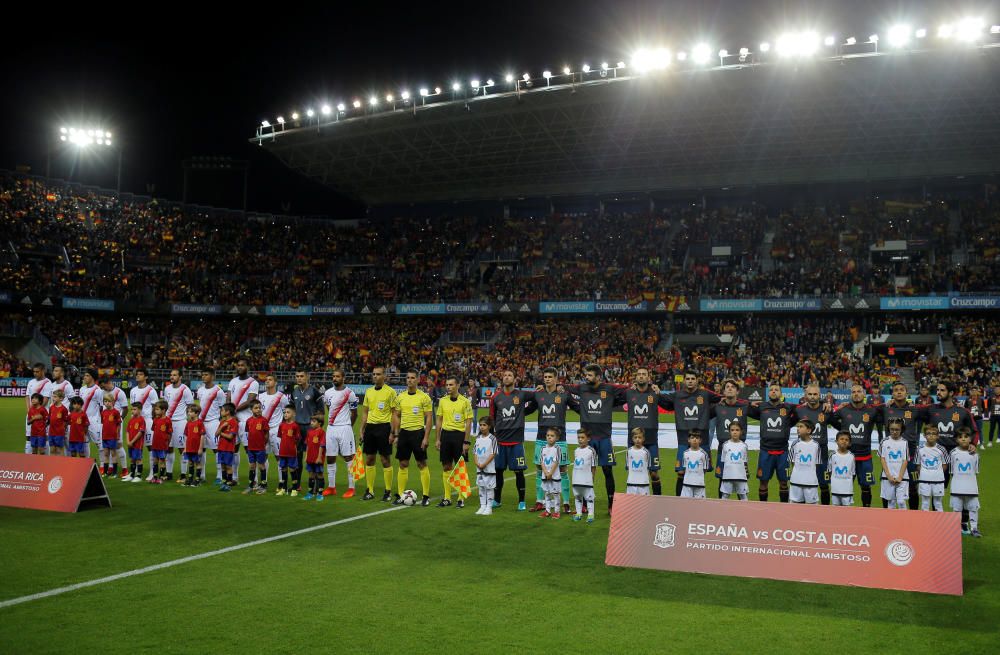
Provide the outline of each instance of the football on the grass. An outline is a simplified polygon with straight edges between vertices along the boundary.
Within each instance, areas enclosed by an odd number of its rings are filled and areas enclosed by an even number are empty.
[[[414,491],[410,490],[405,490],[401,496],[402,504],[408,506],[412,506],[416,504],[418,499],[417,495]]]

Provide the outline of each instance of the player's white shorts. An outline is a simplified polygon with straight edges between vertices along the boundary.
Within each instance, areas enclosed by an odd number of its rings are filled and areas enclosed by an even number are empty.
[[[96,425],[91,424],[88,428],[87,432],[90,441],[94,444],[100,447],[102,443],[102,436],[101,438],[102,427],[100,424]]]
[[[690,486],[685,484],[682,489],[680,497],[689,498],[706,498],[705,487],[698,487]],[[630,487],[628,493],[632,493]],[[643,495],[648,495],[648,492]]]
[[[920,482],[918,485],[918,494],[922,497],[944,497],[945,485],[943,481],[941,482]]]
[[[545,495],[552,494],[557,495],[561,493],[561,480],[542,480],[542,490]]]
[[[953,494],[950,498],[951,506],[952,511],[961,511],[965,510],[970,511],[975,511],[980,509],[980,502],[978,496],[957,496]]]
[[[205,421],[205,434],[206,450],[215,450],[218,446],[218,438],[217,433],[220,422],[218,419],[213,421]]]
[[[184,432],[186,427],[187,422],[185,418],[184,420],[176,420],[172,421],[172,434],[170,442],[170,448],[185,448],[185,436]]]
[[[880,485],[880,497],[884,500],[890,501],[894,500],[898,502],[908,500],[909,496],[909,484],[907,480],[902,480],[899,484],[894,484],[883,478]]]
[[[486,474],[481,472],[477,474],[477,487],[481,490],[486,490],[495,489],[496,485],[496,474]]]
[[[626,495],[635,495],[646,496],[650,495],[650,489],[648,485],[638,485],[628,484],[626,487]]]
[[[853,506],[853,494],[849,495],[837,494],[831,494],[831,506]]]
[[[585,500],[589,502],[593,502],[595,498],[593,487],[587,486],[573,485],[572,489],[575,497]]]
[[[248,442],[248,437],[246,429],[246,422],[249,416],[242,418],[237,416],[238,424],[238,437],[240,444],[246,447]]]
[[[818,504],[819,500],[817,487],[810,487],[791,484],[789,491],[789,501],[793,503]]]
[[[326,456],[331,457],[338,455],[345,457],[353,456],[356,452],[353,428],[350,426],[328,426],[326,432]]]
[[[145,424],[144,439],[144,443],[147,447],[151,446],[153,434],[152,429],[152,418],[148,417],[143,417]]]
[[[268,452],[276,456],[277,458],[280,448],[280,440],[278,428],[270,428],[268,442]]]
[[[748,495],[748,481],[730,480],[723,480],[720,484],[720,493],[723,495],[730,495],[734,494],[741,495]]]

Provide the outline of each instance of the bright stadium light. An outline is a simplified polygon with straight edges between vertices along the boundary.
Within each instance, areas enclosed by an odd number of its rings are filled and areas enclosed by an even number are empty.
[[[530,81],[531,78],[529,72],[528,74],[527,72],[523,74],[522,79],[522,80],[526,82]]]
[[[759,48],[760,52],[765,53],[769,52],[771,48],[771,44],[768,42],[761,42]]]
[[[509,73],[508,72],[505,76],[505,82],[509,84],[513,82],[514,78],[513,74]]]
[[[787,57],[807,57],[813,55],[819,47],[819,38],[817,33],[813,31],[798,32],[784,33],[777,39],[775,47],[776,51],[780,56]]]
[[[269,121],[267,120],[263,120],[261,124],[261,125],[263,128],[267,128],[271,126]]]
[[[331,113],[331,109],[330,105],[326,104],[325,104],[321,107],[321,111],[323,115],[328,115]]]
[[[410,95],[409,91],[404,91],[402,92],[401,93],[401,97],[404,101],[409,99]]]
[[[921,28],[916,30],[915,34],[916,38],[921,39],[925,38],[927,35],[927,29],[925,28]]]
[[[68,128],[64,127],[61,127],[60,129],[60,133],[65,135],[66,134],[68,133]]]
[[[742,57],[745,57],[749,55],[749,48],[745,47],[741,47],[739,51],[739,55]]]
[[[434,90],[434,94],[436,95],[440,95],[442,92],[442,88],[440,87],[435,87]]]
[[[950,24],[944,24],[938,27],[937,35],[939,38],[946,39],[950,38],[954,32],[954,27]]]
[[[378,98],[372,95],[369,99],[369,105],[372,106],[377,106],[378,102]]]
[[[880,39],[878,34],[871,34],[868,38],[868,42],[877,45]]]
[[[831,47],[835,45],[836,40],[835,36],[831,35],[828,35],[824,40],[824,46],[829,47]]]
[[[719,58],[724,58],[729,56],[729,53],[727,49],[720,49],[718,53]]]
[[[609,65],[608,62],[602,62],[601,64],[601,68],[603,71],[607,71],[609,69]]]
[[[430,94],[428,88],[424,87],[419,90],[419,92],[420,96],[425,97]]]
[[[278,116],[277,119],[278,124],[283,125],[285,124],[285,118],[284,120],[283,116]]]
[[[452,85],[452,90],[456,92],[460,90],[461,86],[458,82],[454,82]]]
[[[857,41],[855,37],[851,36],[853,37],[848,37],[845,42],[845,44],[851,46],[855,45]]]
[[[306,113],[307,117],[311,118],[314,117],[315,113],[313,109],[309,108],[311,109],[307,109]]]
[[[67,141],[68,139],[67,134],[66,136],[65,134],[60,136],[61,141]]]
[[[968,17],[961,20],[956,26],[956,35],[959,40],[965,42],[973,42],[980,39],[984,25],[983,19],[979,18]]]
[[[388,103],[392,103],[394,99],[394,96],[391,94],[387,94],[386,97],[386,102]]]
[[[711,47],[705,43],[698,43],[692,50],[692,59],[695,63],[704,64],[708,62],[711,58]]]
[[[563,74],[565,75],[569,75],[571,74],[571,70],[569,66],[564,66],[562,70]]]
[[[890,46],[895,47],[903,47],[909,42],[911,33],[911,26],[906,24],[898,24],[891,27],[886,35]]]
[[[359,99],[355,99],[352,104],[355,109],[360,109],[362,105],[361,100]]]
[[[297,112],[293,112],[291,115],[292,120],[294,121],[298,121],[300,117],[299,113]]]
[[[617,61],[616,67],[619,69],[625,69],[626,67],[626,65],[624,61],[619,61],[618,63]]]
[[[338,103],[336,107],[338,112],[342,112],[346,111],[346,105],[342,102]]]
[[[686,60],[688,56],[687,52],[683,51],[679,51],[676,55],[677,60],[682,62]]]
[[[480,88],[480,80],[478,79],[474,79],[470,81],[470,87],[474,89],[476,89]]]
[[[585,73],[589,73],[591,69],[590,65],[585,63],[582,67],[582,72]]]
[[[990,28],[990,33],[996,35],[996,34],[1000,34],[1000,25],[992,25]]]
[[[552,77],[552,72],[548,70],[544,70],[542,75],[543,77],[544,78],[548,80]]]

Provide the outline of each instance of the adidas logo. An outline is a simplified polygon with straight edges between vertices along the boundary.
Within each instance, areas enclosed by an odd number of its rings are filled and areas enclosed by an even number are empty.
[[[388,310],[386,306],[382,305],[378,310],[379,315],[380,314],[387,314]]]
[[[32,304],[31,298],[29,296],[25,296],[21,301],[21,304],[25,304],[29,305]]]
[[[831,309],[843,309],[844,307],[840,300],[836,299],[830,306]]]
[[[666,311],[666,307],[665,303],[661,301],[655,308],[655,311]]]
[[[372,311],[366,304],[361,311],[361,314],[370,314],[373,312]]]
[[[233,306],[230,310],[229,313],[232,314],[239,314],[240,312],[238,307],[237,306]]]
[[[511,311],[509,305],[505,304],[504,304],[499,308],[499,312],[503,312],[504,313],[509,312]]]
[[[252,306],[248,311],[248,314],[256,315],[260,314],[256,306]]]
[[[44,306],[53,306],[53,301],[49,298],[44,299],[41,304]]]
[[[690,307],[686,302],[682,302],[677,308],[677,311],[690,311]]]
[[[531,311],[530,308],[528,304],[522,304],[518,311],[522,312],[527,313]]]
[[[869,307],[868,303],[863,299],[862,299],[855,305],[855,309],[868,309]]]
[[[759,392],[755,390],[755,391],[752,392],[748,398],[748,400],[753,401],[759,401],[763,400]]]

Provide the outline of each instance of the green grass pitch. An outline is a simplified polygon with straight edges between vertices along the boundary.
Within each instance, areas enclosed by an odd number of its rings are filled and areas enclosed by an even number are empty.
[[[613,568],[603,565],[608,527],[603,488],[598,489],[599,520],[593,525],[515,512],[513,481],[506,486],[504,506],[491,517],[475,516],[476,495],[467,509],[405,508],[0,609],[0,653],[94,652],[223,653],[498,653],[514,649],[525,652],[849,653],[961,653],[996,652],[998,639],[1000,544],[1000,449],[982,455],[982,539],[963,538],[965,596],[954,597],[765,580]],[[0,552],[4,558],[0,602],[386,509],[379,500],[329,498],[322,504],[295,498],[217,493],[212,486],[196,489],[108,481],[114,508],[71,515],[0,508]],[[22,450],[23,400],[0,400],[0,450]],[[432,451],[432,494],[441,494],[440,471]],[[673,474],[667,473],[663,490],[672,494]],[[347,468],[341,464],[338,473],[343,488]],[[534,478],[528,478],[528,497],[533,498]],[[415,469],[409,487],[420,489]]]

